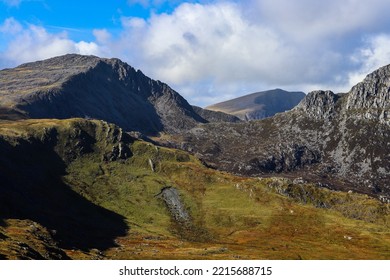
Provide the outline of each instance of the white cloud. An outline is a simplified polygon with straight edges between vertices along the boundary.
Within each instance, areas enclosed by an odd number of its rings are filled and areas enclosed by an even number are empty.
[[[93,31],[93,35],[94,35],[97,41],[98,42],[102,44],[106,44],[110,42],[112,38],[111,34],[105,29],[94,29]]]
[[[1,26],[0,24],[0,33],[12,34],[16,34],[22,31],[23,28],[21,24],[13,18],[11,17],[12,18],[7,18]]]
[[[355,53],[352,57],[352,61],[356,63],[359,67],[356,71],[351,72],[349,75],[349,83],[351,87],[357,83],[363,80],[366,75],[384,65],[390,64],[390,34],[378,34],[380,35],[371,36],[365,40],[365,45],[357,51]]]
[[[257,84],[259,90],[269,87],[281,87],[299,83],[319,84],[325,77],[330,80],[336,79],[333,75],[334,68],[340,66],[343,62],[341,55],[333,50],[328,48],[309,45],[305,48],[302,44],[285,37],[272,26],[251,21],[247,19],[241,5],[229,2],[222,2],[214,4],[203,5],[197,4],[182,4],[171,14],[154,15],[147,21],[137,18],[124,18],[122,22],[125,29],[118,45],[127,47],[117,51],[122,53],[121,57],[125,57],[152,76],[165,81],[177,88],[182,93],[186,92],[186,85],[191,84],[195,88],[200,84],[208,83],[210,86],[207,95],[219,95],[227,87],[231,90],[226,95],[231,95],[235,92],[241,92],[238,88],[245,84],[252,85]],[[251,88],[256,86],[247,86]]]
[[[338,36],[342,36],[349,32],[374,30],[380,27],[387,26],[383,23],[389,22],[387,12],[390,8],[390,2],[386,0],[371,0],[370,2],[357,0],[333,0],[323,1],[301,0],[287,1],[289,0],[248,0],[243,2],[245,7],[250,7],[247,13],[253,21],[271,25],[276,29],[282,32],[286,36],[292,38],[311,41],[329,36],[334,40]]]
[[[101,52],[99,48],[101,48],[94,42],[89,42],[81,41],[77,43],[74,43],[74,45],[76,49],[76,53],[78,53],[82,55],[95,55],[99,56]]]
[[[247,0],[235,2],[215,1],[211,4],[181,4],[170,14],[154,14],[147,20],[136,18],[122,18],[124,30],[114,52],[151,76],[167,82],[175,88],[191,101],[212,100],[226,96],[244,94],[243,90],[262,90],[274,87],[299,90],[330,89],[336,91],[346,91],[350,85],[351,73],[367,70],[350,60],[351,54],[362,48],[362,37],[369,33],[388,32],[389,20],[386,12],[390,9],[390,2],[386,0],[374,0],[370,3],[356,0],[338,0],[322,1],[300,0],[294,1],[272,0]]]
[[[4,33],[7,37],[7,47],[0,53],[1,63],[0,67],[13,66],[29,61],[39,60],[69,53],[89,54],[100,55],[103,53],[97,43],[93,42],[83,42],[85,41],[76,42],[68,38],[67,33],[63,32],[54,34],[50,33],[44,28],[40,26],[32,25],[25,27],[13,18],[9,18],[4,21],[0,28],[0,32]]]

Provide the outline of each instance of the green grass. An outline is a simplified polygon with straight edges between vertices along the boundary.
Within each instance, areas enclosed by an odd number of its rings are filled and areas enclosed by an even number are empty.
[[[175,250],[171,257],[186,258],[229,258],[316,259],[385,259],[389,258],[390,238],[388,224],[383,221],[389,217],[387,212],[377,212],[384,205],[363,195],[334,192],[309,185],[302,185],[290,191],[293,195],[289,197],[282,196],[269,187],[270,182],[280,182],[276,179],[255,179],[238,177],[205,168],[194,158],[180,151],[158,147],[139,141],[132,145],[133,158],[120,162],[90,164],[93,159],[88,158],[72,163],[68,170],[75,182],[79,182],[75,190],[80,193],[88,193],[88,198],[96,203],[127,217],[130,225],[137,225],[132,232],[163,238],[160,243],[169,246],[164,250]],[[187,240],[177,232],[165,206],[155,195],[165,186],[173,186],[179,189],[183,200],[191,214],[195,223],[202,233],[197,232],[193,234],[203,234],[207,231],[207,242],[190,243],[191,238],[186,234]],[[172,244],[172,240],[182,240],[183,247],[174,248]],[[311,194],[312,200],[303,201],[301,192]],[[155,166],[155,173],[149,166],[148,159],[152,159]],[[328,208],[318,208],[320,202],[331,204]],[[147,252],[143,251],[139,257],[149,258]],[[212,248],[205,253],[203,247]],[[188,250],[183,256],[184,247]]]
[[[66,144],[76,140],[75,131],[83,131],[96,140],[90,152],[78,154],[76,158],[68,163],[62,180],[74,191],[93,203],[123,216],[130,228],[126,236],[118,236],[115,241],[118,245],[102,252],[102,258],[127,259],[390,259],[389,207],[364,195],[329,191],[308,184],[294,185],[285,180],[276,178],[261,179],[240,177],[206,168],[194,157],[182,151],[155,146],[142,140],[128,143],[132,156],[126,159],[112,161],[104,160],[103,156],[116,144],[113,136],[107,132],[110,125],[96,121],[78,120],[60,121],[56,120],[3,123],[0,127],[0,134],[10,142],[22,137],[44,138],[44,128],[55,128],[58,133],[58,141],[54,148],[58,154],[64,156]],[[184,229],[175,223],[163,201],[156,196],[163,188],[169,186],[177,188],[181,198],[191,216],[193,225],[190,229]],[[78,259],[88,259],[97,257],[95,250],[83,251],[66,249],[68,256]],[[13,243],[8,239],[2,238],[0,254],[13,256],[6,248],[11,248]],[[2,225],[0,234],[11,237],[12,227]],[[33,238],[33,244],[40,243]],[[153,171],[150,165],[150,160],[153,164]]]

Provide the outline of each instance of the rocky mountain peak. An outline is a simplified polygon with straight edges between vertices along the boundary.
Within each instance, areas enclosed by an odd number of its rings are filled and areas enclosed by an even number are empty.
[[[116,124],[127,130],[139,131],[146,134],[155,134],[163,131],[173,133],[189,128],[206,121],[196,113],[184,98],[166,84],[152,79],[143,74],[140,70],[136,70],[126,63],[119,60],[72,54],[69,54],[45,60],[24,64],[12,69],[7,69],[0,71],[0,107],[12,108],[24,114],[28,118],[57,118],[62,119],[76,117],[86,117],[105,120]]]
[[[327,119],[331,118],[334,114],[336,101],[338,100],[339,96],[335,94],[331,91],[325,91],[320,90],[316,91],[313,91],[307,94],[305,98],[297,105],[296,110],[302,110],[310,117],[316,119]]]
[[[348,95],[346,106],[346,110],[348,110],[355,114],[359,119],[374,119],[378,120],[382,123],[389,123],[390,107],[390,65],[382,67],[368,75],[364,80],[352,88]]]
[[[347,109],[377,108],[384,108],[389,107],[390,103],[390,65],[382,67],[366,76],[364,80],[353,87],[349,94],[347,105]]]

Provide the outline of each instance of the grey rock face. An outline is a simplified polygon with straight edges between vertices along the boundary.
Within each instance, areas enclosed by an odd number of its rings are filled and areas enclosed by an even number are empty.
[[[191,223],[190,215],[189,214],[186,210],[184,205],[181,200],[179,193],[177,189],[172,187],[167,187],[163,189],[162,189],[160,194],[158,196],[162,198],[174,220],[180,224],[185,225],[190,225]]]
[[[359,118],[364,119],[372,119],[379,120],[381,123],[390,124],[390,65],[387,65],[370,74],[360,83],[353,87],[350,93],[349,93],[345,109]]]
[[[359,109],[381,109],[390,107],[390,65],[387,65],[368,75],[364,80],[353,87],[348,96],[346,107],[347,110]]]
[[[386,66],[374,72],[346,94],[335,94],[330,91],[315,91],[310,93],[292,110],[263,120],[233,124],[228,122],[222,126],[211,124],[202,125],[187,132],[184,137],[186,144],[181,146],[196,154],[209,166],[243,175],[264,176],[275,173],[289,177],[301,177],[305,180],[341,190],[352,190],[377,196],[384,201],[390,197],[390,130],[388,116],[390,105],[390,66]]]
[[[84,117],[100,119],[116,124],[129,131],[138,131],[150,135],[163,131],[174,133],[193,127],[200,122],[207,122],[196,114],[186,100],[164,83],[150,79],[140,71],[117,59],[104,59],[92,56],[66,55],[42,61],[25,64],[13,69],[0,70],[0,107],[10,107],[22,112],[29,118],[61,118]]]
[[[295,109],[301,109],[310,117],[317,119],[328,119],[332,118],[335,112],[335,106],[338,96],[331,91],[313,91],[308,94],[298,105]]]

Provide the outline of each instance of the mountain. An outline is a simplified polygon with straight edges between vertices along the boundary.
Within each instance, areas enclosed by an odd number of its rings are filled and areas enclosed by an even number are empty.
[[[283,112],[291,109],[299,103],[306,95],[302,92],[290,92],[279,89],[272,90],[264,91],[254,93],[223,102],[212,105],[206,107],[207,110],[218,111],[234,115],[243,120],[252,120],[261,119],[275,115],[277,113]]]
[[[268,176],[272,174],[283,174],[287,177],[302,177],[321,186],[348,191],[349,190],[370,194],[380,198],[384,201],[390,200],[390,141],[390,113],[390,65],[381,68],[370,74],[360,83],[355,86],[346,94],[335,94],[330,91],[315,91],[308,94],[293,110],[259,121],[220,126],[213,124],[201,125],[184,134],[178,146],[196,154],[209,166],[239,174],[254,176]]]
[[[162,131],[173,133],[193,127],[197,124],[207,122],[197,114],[184,98],[164,83],[150,79],[140,71],[117,59],[105,59],[92,56],[84,56],[72,54],[41,61],[24,64],[12,69],[7,69],[0,71],[0,115],[13,119],[20,117],[29,118],[53,118],[64,119],[74,117],[101,119],[116,124],[129,131],[139,131],[146,134],[152,135]]]

